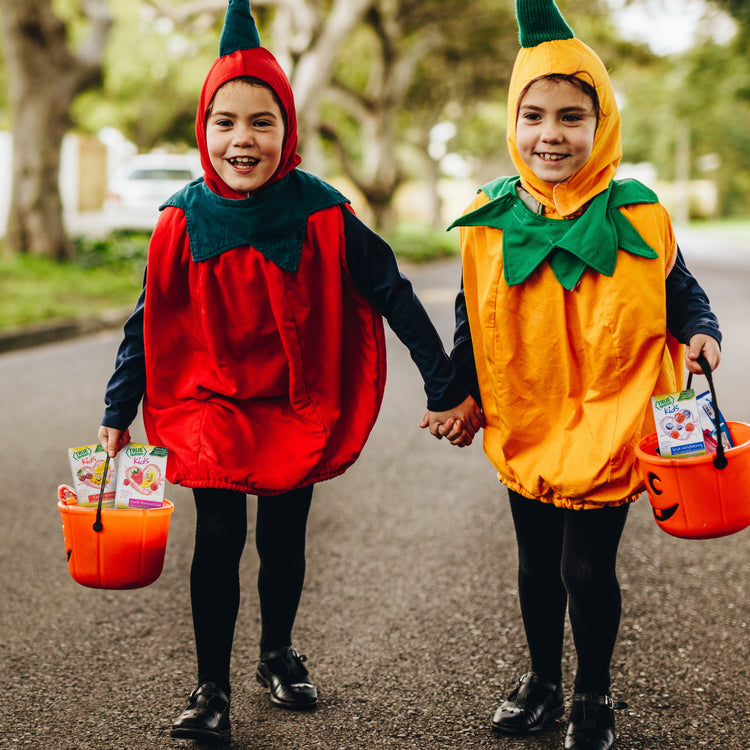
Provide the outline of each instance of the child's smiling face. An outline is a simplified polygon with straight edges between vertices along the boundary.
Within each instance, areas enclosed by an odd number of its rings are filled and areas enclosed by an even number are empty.
[[[597,117],[592,99],[571,81],[540,79],[531,83],[519,103],[516,131],[517,146],[520,156],[539,179],[551,183],[564,182],[583,166],[591,155],[597,126]]]
[[[264,86],[238,80],[231,80],[216,91],[206,125],[206,138],[209,157],[212,165],[220,178],[233,190],[240,193],[251,194],[264,185],[275,173],[280,164],[285,130],[282,113],[271,90]]]

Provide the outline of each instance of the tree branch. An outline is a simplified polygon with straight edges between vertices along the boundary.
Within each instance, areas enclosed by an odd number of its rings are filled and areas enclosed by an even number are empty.
[[[189,0],[176,6],[162,0],[142,0],[153,8],[159,15],[170,19],[177,25],[182,25],[191,19],[207,13],[218,16],[227,10],[227,0]],[[284,0],[252,0],[253,6],[261,6],[272,7],[286,4]]]
[[[356,170],[354,162],[350,157],[336,129],[331,124],[321,123],[318,128],[318,132],[321,138],[327,142],[333,145],[345,173],[354,184],[361,192],[365,193],[367,186],[362,179],[360,174]]]

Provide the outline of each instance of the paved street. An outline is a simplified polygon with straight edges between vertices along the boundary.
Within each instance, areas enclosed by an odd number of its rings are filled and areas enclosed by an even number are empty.
[[[344,476],[317,487],[309,527],[308,577],[295,636],[297,648],[306,654],[322,700],[315,713],[295,714],[274,708],[253,679],[258,638],[257,561],[250,533],[242,568],[243,600],[235,639],[231,750],[469,750],[561,750],[565,720],[532,740],[507,740],[489,732],[491,713],[527,665],[516,590],[515,547],[506,500],[478,443],[461,451],[416,429],[425,407],[420,378],[405,349],[389,331],[389,382],[381,417],[359,462]],[[68,575],[54,488],[69,479],[66,448],[95,441],[105,382],[111,370],[119,333],[103,334],[0,355],[3,407],[0,413],[0,563],[4,585],[0,613],[0,659],[6,679],[0,721],[0,749],[9,750],[156,750],[194,746],[169,739],[169,726],[194,684],[194,660],[187,585],[195,517],[190,493],[178,487],[167,490],[175,505],[164,572],[153,586],[133,591],[100,591],[79,586]],[[620,569],[625,609],[613,667],[615,697],[630,704],[617,715],[618,750],[748,750],[750,743],[750,529],[727,538],[700,542],[674,539],[656,527],[645,495],[632,509],[621,548]],[[723,363],[715,379],[726,418],[750,423],[748,323],[750,312],[750,250],[727,249],[728,259],[714,260],[701,239],[683,242],[688,261],[709,293],[725,333]],[[456,259],[407,269],[447,342],[452,333],[452,299],[460,274]],[[568,638],[565,667],[566,691],[570,694],[575,658]],[[133,439],[146,439],[139,424]]]

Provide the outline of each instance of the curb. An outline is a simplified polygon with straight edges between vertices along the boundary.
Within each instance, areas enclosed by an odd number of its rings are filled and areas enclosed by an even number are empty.
[[[97,316],[79,319],[67,319],[26,327],[16,330],[0,331],[0,354],[17,350],[31,348],[41,345],[56,342],[105,331],[122,328],[132,311],[129,307],[127,311],[119,310],[106,311]]]

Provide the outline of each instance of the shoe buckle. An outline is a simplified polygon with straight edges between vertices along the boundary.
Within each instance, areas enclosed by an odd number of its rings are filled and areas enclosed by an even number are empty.
[[[578,702],[586,704],[598,704],[613,710],[620,710],[628,708],[627,702],[621,701],[614,701],[609,693],[605,695],[583,694],[575,694],[573,698],[574,702]]]
[[[291,651],[292,655],[298,659],[299,661],[303,662],[303,663],[307,661],[307,659],[306,655],[300,654],[296,649],[292,648]]]

